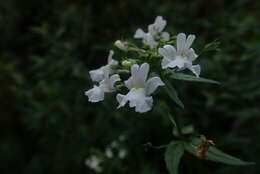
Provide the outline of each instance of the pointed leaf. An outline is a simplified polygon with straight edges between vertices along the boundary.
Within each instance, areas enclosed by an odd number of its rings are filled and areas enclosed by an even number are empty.
[[[214,147],[211,146],[208,151],[207,156],[206,154],[205,160],[209,160],[211,161],[218,162],[231,165],[241,166],[250,165],[254,164],[255,163],[243,161],[237,158],[227,154]],[[196,147],[200,144],[200,140],[199,138],[195,138],[189,143],[185,143],[184,148],[185,146],[185,150],[196,156],[197,156],[196,151]]]
[[[170,174],[178,174],[178,170],[180,162],[181,159],[184,153],[184,147],[182,142],[176,142],[174,143],[170,143],[170,144],[166,150],[165,153],[165,160],[167,168]]]
[[[193,125],[190,125],[186,126],[182,128],[181,129],[182,134],[186,135],[191,134],[193,134],[195,131]],[[178,136],[178,133],[176,128],[174,126],[173,132],[172,132],[174,136]]]
[[[184,108],[184,104],[182,102],[179,98],[177,92],[173,86],[168,82],[166,82],[166,84],[165,89],[167,93],[173,101],[177,104],[182,108]]]
[[[177,73],[171,72],[171,76],[170,77],[174,79],[180,80],[191,81],[205,83],[221,84],[219,83],[221,82],[217,82],[217,81],[204,78],[194,76],[181,73]]]

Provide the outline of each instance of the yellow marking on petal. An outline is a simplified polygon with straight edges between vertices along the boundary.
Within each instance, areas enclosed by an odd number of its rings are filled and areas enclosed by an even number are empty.
[[[142,88],[140,88],[132,88],[132,90],[138,90]]]
[[[181,58],[186,59],[187,57],[188,56],[184,53],[180,53],[176,55],[179,56]]]

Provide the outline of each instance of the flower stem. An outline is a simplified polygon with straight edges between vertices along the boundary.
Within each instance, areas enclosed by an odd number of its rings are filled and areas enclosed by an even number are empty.
[[[176,118],[175,120],[169,112],[168,116],[173,125],[176,127],[177,132],[180,137],[184,136],[183,135],[181,128],[178,121],[177,120]]]

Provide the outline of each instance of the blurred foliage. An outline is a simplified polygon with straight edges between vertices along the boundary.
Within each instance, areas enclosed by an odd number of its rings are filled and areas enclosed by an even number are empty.
[[[103,159],[104,174],[148,174],[167,173],[162,150],[147,148],[142,145],[148,142],[158,145],[169,143],[172,136],[171,124],[166,116],[162,115],[162,109],[166,102],[171,102],[176,115],[184,125],[194,124],[195,129],[214,140],[222,150],[238,157],[259,163],[260,147],[259,135],[260,131],[259,121],[260,79],[260,1],[252,0],[214,0],[210,1],[198,0],[166,0],[162,1],[150,0],[117,0],[113,1],[97,0],[93,1],[73,0],[33,1],[8,0],[0,2],[0,31],[1,35],[0,50],[0,105],[1,109],[0,126],[0,169],[1,173],[95,173],[85,165],[85,160],[94,153]],[[167,30],[175,34],[179,32],[192,33],[198,37],[194,44],[198,51],[203,49],[202,45],[217,39],[221,42],[219,52],[202,54],[198,61],[202,66],[202,76],[221,81],[222,85],[209,85],[197,83],[175,81],[171,84],[178,89],[179,96],[185,105],[184,111],[180,108],[166,96],[162,96],[166,100],[156,101],[153,111],[143,115],[139,115],[126,109],[115,110],[117,105],[113,94],[107,96],[106,101],[96,104],[89,103],[83,93],[93,85],[89,78],[88,70],[97,68],[105,63],[108,52],[115,40],[132,37],[137,27],[143,27],[153,22],[156,15],[162,15],[168,22]],[[190,155],[184,155],[181,164],[180,173],[208,173],[225,174],[240,173],[255,174],[260,173],[260,169],[258,165],[250,167],[232,167],[200,160]],[[127,139],[119,145],[127,149],[127,157],[123,160],[115,157],[111,159],[106,158],[104,154],[106,147],[117,139],[120,135],[124,135]]]

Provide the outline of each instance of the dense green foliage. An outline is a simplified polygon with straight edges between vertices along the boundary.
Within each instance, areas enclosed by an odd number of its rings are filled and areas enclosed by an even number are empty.
[[[55,0],[48,2],[41,0],[30,0],[24,1],[14,0],[0,1],[0,31],[1,35],[0,56],[0,98],[1,114],[0,127],[1,131],[0,144],[1,173],[95,173],[85,165],[85,160],[94,153],[103,159],[104,174],[150,174],[167,173],[166,169],[163,150],[142,145],[150,142],[154,145],[168,144],[172,139],[172,125],[162,111],[166,108],[165,102],[172,102],[172,111],[183,125],[194,124],[196,130],[214,140],[218,148],[240,158],[259,163],[260,147],[259,135],[260,131],[259,120],[260,78],[260,2],[255,0],[218,0],[206,1],[200,0],[180,1],[130,0],[126,1],[118,0],[112,2],[106,1]],[[177,89],[179,97],[185,106],[183,110],[166,95],[164,100],[156,101],[152,112],[140,115],[126,108],[116,110],[117,103],[113,94],[107,96],[105,101],[97,104],[89,103],[83,92],[92,86],[88,71],[99,67],[106,62],[108,52],[115,40],[132,37],[137,27],[145,27],[152,22],[157,15],[162,15],[168,22],[167,30],[175,34],[179,32],[191,33],[197,36],[196,49],[202,51],[203,45],[217,39],[221,42],[219,52],[205,53],[197,60],[202,67],[202,77],[213,79],[220,81],[222,85],[213,85],[180,81],[176,79],[172,85]],[[180,174],[184,173],[249,174],[256,174],[260,172],[259,165],[244,167],[235,167],[201,160],[189,154],[184,154],[179,169]],[[121,135],[125,135],[126,139],[118,145],[127,150],[127,156],[123,160],[116,157],[109,159],[104,154],[106,148]]]

